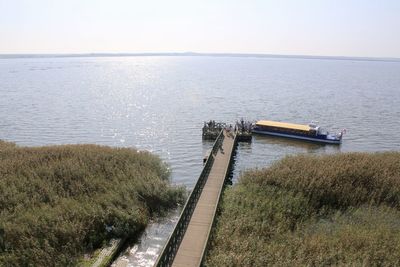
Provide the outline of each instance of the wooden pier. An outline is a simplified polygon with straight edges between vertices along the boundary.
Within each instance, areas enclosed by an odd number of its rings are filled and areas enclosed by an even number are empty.
[[[224,185],[230,171],[234,153],[237,143],[237,132],[228,132],[225,130],[221,130],[215,142],[201,174],[194,188],[187,201],[175,228],[164,248],[157,261],[156,266],[174,266],[178,267],[197,266],[201,265],[207,246],[211,231],[213,226],[218,205]]]

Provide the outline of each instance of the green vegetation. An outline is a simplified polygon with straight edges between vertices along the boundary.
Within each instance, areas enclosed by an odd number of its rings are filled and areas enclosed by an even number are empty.
[[[400,153],[391,152],[371,154],[356,153],[321,156],[290,156],[275,164],[271,168],[247,172],[241,178],[238,184],[226,190],[222,199],[220,212],[206,260],[205,266],[364,266],[400,266]]]
[[[76,264],[83,254],[99,247],[112,238],[131,237],[142,231],[152,216],[160,214],[184,201],[185,189],[170,187],[168,169],[159,158],[149,153],[126,148],[114,148],[92,145],[72,145],[41,147],[37,148],[19,147],[11,143],[0,141],[0,266],[71,266]]]

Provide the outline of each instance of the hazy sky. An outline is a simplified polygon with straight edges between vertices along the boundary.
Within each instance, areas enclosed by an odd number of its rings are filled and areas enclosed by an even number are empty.
[[[387,57],[400,57],[400,0],[246,0],[200,0],[196,1],[184,0],[145,0],[141,1],[125,0],[0,0],[0,53],[73,53],[108,52],[223,52],[312,55]]]

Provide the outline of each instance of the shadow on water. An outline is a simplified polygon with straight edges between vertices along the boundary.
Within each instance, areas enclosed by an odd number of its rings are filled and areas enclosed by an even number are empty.
[[[237,145],[237,147],[233,150],[232,159],[229,166],[228,171],[227,178],[226,176],[225,182],[225,186],[228,185],[232,185],[234,180],[233,180],[235,172],[235,168],[237,160],[237,152],[239,148],[239,145],[243,143],[241,142],[240,141]],[[250,145],[252,143],[245,142],[242,144],[246,143]]]
[[[308,152],[323,151],[325,150],[340,151],[342,145],[327,144],[304,140],[294,139],[276,136],[263,135],[259,134],[253,134],[252,141],[258,145],[268,145],[281,146],[282,148],[287,147],[292,147],[304,150]],[[253,146],[252,142],[240,142],[238,145],[238,149],[248,151],[250,152],[252,150]],[[209,140],[203,140],[202,145],[203,143],[203,152],[206,153],[210,149],[211,149],[214,142]]]
[[[285,147],[295,147],[306,151],[312,153],[318,151],[323,151],[329,149],[329,150],[340,151],[340,145],[327,144],[304,140],[294,139],[276,136],[270,136],[257,134],[253,134],[253,140],[260,144],[275,145]]]

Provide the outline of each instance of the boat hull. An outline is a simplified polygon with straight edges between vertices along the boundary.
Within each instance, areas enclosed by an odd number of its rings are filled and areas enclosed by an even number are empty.
[[[333,144],[340,145],[341,143],[341,139],[336,139],[320,138],[308,136],[303,136],[290,134],[284,133],[270,132],[272,131],[261,130],[253,129],[252,132],[254,133],[266,135],[277,136],[282,137],[295,139],[304,140],[321,143],[329,144]]]

